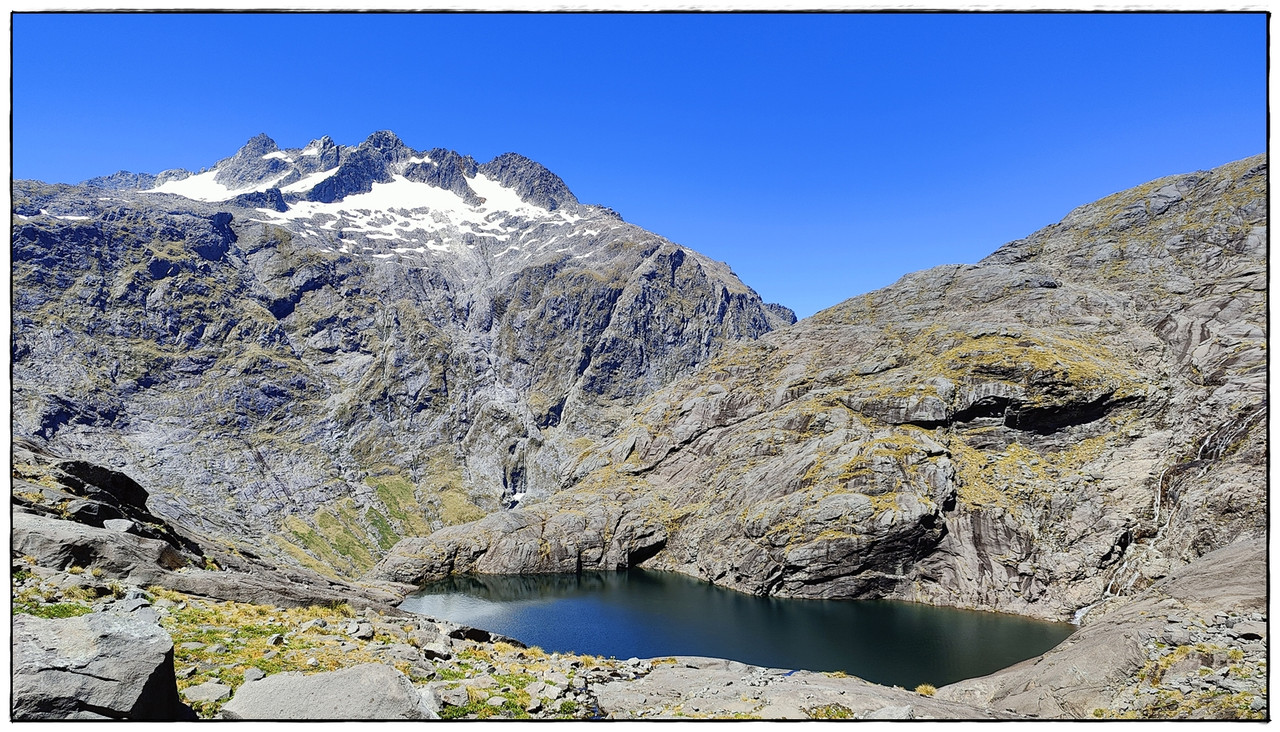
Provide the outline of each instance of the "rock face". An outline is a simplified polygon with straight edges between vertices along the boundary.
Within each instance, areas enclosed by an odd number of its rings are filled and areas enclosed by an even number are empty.
[[[337,671],[307,675],[295,672],[270,675],[258,681],[242,685],[231,700],[223,708],[221,718],[235,720],[414,720],[439,718],[429,695],[415,688],[407,677],[386,664],[373,663],[355,666]]]
[[[1045,718],[1089,718],[1137,713],[1146,718],[1239,718],[1242,712],[1266,711],[1266,650],[1261,633],[1253,632],[1250,618],[1266,611],[1266,543],[1255,540],[1229,545],[1178,569],[1127,603],[1113,601],[1090,612],[1097,617],[1053,651],[995,674],[950,685],[938,690],[939,698]]]
[[[243,551],[318,571],[354,576],[369,568],[401,537],[421,535],[557,492],[582,444],[608,432],[639,399],[710,359],[735,339],[754,338],[795,320],[787,309],[766,305],[725,266],[624,222],[611,210],[579,203],[562,180],[535,162],[511,153],[482,164],[450,150],[413,151],[392,133],[380,132],[353,148],[322,138],[300,149],[283,150],[264,135],[202,173],[120,174],[75,187],[23,181],[14,184],[14,435],[35,448],[104,467],[146,487],[145,511],[192,534],[230,539]]]
[[[887,597],[1064,619],[1105,597],[1134,594],[1177,567],[1216,548],[1265,535],[1266,387],[1266,160],[1257,156],[1210,171],[1163,179],[1077,209],[1057,224],[1005,246],[978,264],[929,269],[755,340],[736,343],[691,375],[649,395],[608,434],[569,460],[563,491],[517,510],[401,543],[369,576],[411,583],[462,571],[557,571],[636,564],[679,571],[748,592],[811,597]]]
[[[11,712],[14,720],[65,720],[70,719],[163,720],[195,719],[193,712],[179,701],[173,667],[173,644],[166,633],[150,621],[113,613],[97,613],[73,618],[45,619],[20,614],[13,617],[13,692]]]

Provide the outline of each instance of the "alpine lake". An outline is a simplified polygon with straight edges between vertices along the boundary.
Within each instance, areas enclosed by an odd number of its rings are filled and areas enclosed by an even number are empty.
[[[570,652],[623,659],[692,656],[724,658],[771,668],[842,672],[880,684],[914,688],[923,682],[937,686],[988,674],[1040,654],[1061,643],[1076,627],[1070,624],[1040,621],[1010,614],[950,609],[897,601],[787,599],[747,595],[675,573],[634,569],[626,571],[544,575],[464,575],[429,584],[400,604],[403,610],[488,630],[552,652]]]

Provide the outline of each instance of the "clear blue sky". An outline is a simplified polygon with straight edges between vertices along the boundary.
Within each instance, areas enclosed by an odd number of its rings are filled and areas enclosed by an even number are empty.
[[[610,205],[632,222],[730,264],[747,285],[804,316],[928,266],[978,260],[1000,245],[1058,220],[1075,206],[1160,176],[1204,169],[1266,150],[1266,22],[1263,14],[619,15],[167,15],[13,15],[13,175],[72,183],[123,169],[139,172],[208,166],[263,131],[288,148],[328,134],[341,144],[356,144],[377,129],[392,129],[412,148],[448,147],[482,160],[514,150],[548,165],[584,202]]]

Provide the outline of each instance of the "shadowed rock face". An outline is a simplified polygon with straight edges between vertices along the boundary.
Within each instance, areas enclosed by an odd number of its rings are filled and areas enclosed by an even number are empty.
[[[14,431],[33,445],[122,474],[146,490],[146,511],[204,537],[224,537],[266,559],[354,577],[370,567],[401,537],[418,536],[558,491],[566,477],[565,464],[630,413],[632,404],[718,354],[727,343],[795,322],[790,310],[765,304],[726,267],[623,221],[611,210],[579,204],[562,180],[534,162],[510,153],[483,165],[449,150],[414,151],[392,133],[377,133],[353,148],[322,138],[300,149],[282,149],[263,135],[204,173],[119,174],[76,187],[22,181],[14,184],[13,291]]]
[[[1162,179],[1076,209],[1059,223],[1005,246],[978,264],[928,269],[753,341],[735,343],[699,370],[645,397],[625,420],[569,460],[563,490],[537,503],[399,545],[370,575],[414,583],[454,571],[552,571],[644,565],[680,571],[745,591],[814,597],[887,597],[1063,618],[1104,597],[1135,592],[1206,551],[1265,533],[1265,371],[1266,161],[1258,156],[1205,172]]]

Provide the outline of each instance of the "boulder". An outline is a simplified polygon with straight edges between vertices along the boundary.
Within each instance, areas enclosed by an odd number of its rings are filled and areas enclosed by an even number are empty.
[[[181,697],[190,702],[215,702],[229,697],[231,693],[231,687],[211,681],[189,687],[181,692]]]
[[[140,584],[151,584],[168,571],[184,566],[185,561],[178,551],[166,542],[84,524],[25,513],[13,513],[12,550],[16,555],[34,557],[39,566],[62,569],[74,566],[103,568],[110,576],[119,577]]]
[[[22,614],[13,617],[13,665],[11,714],[14,720],[112,719],[119,720],[195,720],[195,714],[179,700],[173,664],[173,642],[162,628],[133,616],[110,613],[95,613],[72,618],[44,619]]]
[[[242,685],[222,709],[222,718],[234,720],[292,720],[315,719],[338,720],[401,720],[438,718],[434,697],[415,688],[408,678],[392,667],[382,664],[370,663],[330,672],[308,675],[292,672],[271,675],[254,683]]]

